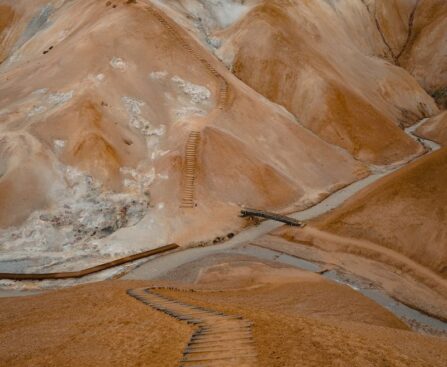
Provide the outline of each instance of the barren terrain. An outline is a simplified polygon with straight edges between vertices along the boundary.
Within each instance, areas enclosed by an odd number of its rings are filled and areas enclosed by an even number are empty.
[[[229,366],[445,366],[447,362],[447,190],[447,1],[437,0],[0,0],[0,274],[0,366],[191,366],[201,362]],[[77,279],[15,280],[14,275],[74,272],[174,243],[180,245],[175,250],[118,266]],[[303,223],[301,227],[284,226],[280,221],[240,217],[243,207],[284,214]],[[233,356],[218,348],[238,348]]]

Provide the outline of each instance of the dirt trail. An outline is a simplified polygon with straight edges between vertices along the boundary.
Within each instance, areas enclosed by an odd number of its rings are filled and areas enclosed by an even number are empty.
[[[228,104],[229,85],[223,76],[213,67],[209,61],[204,58],[198,50],[202,47],[193,42],[185,39],[176,28],[175,22],[170,19],[167,15],[148,2],[147,8],[150,13],[166,28],[171,36],[209,72],[211,76],[218,79],[219,83],[219,88],[217,106],[216,110],[219,112],[225,110]],[[200,142],[200,131],[192,130],[189,135],[185,151],[183,175],[183,190],[181,208],[195,208],[195,189],[197,178],[198,154]],[[216,118],[216,114],[212,113],[210,117]]]
[[[192,336],[189,343],[183,353],[183,358],[180,362],[180,366],[232,366],[245,367],[256,366],[256,354],[254,346],[251,327],[252,323],[238,316],[232,316],[200,307],[193,306],[159,294],[153,289],[141,288],[127,291],[129,295],[144,303],[177,319],[198,327]]]

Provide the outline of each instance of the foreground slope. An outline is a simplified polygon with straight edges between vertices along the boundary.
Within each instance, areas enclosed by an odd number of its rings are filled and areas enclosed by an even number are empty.
[[[318,366],[336,364],[340,366],[444,366],[447,357],[444,352],[446,345],[445,339],[420,335],[412,332],[388,311],[374,304],[348,287],[325,281],[318,275],[296,270],[247,261],[243,261],[207,268],[194,286],[196,292],[169,292],[169,297],[194,305],[198,305],[231,315],[237,314],[253,322],[253,335],[259,366]],[[189,326],[138,301],[126,294],[127,289],[152,286],[147,282],[112,281],[83,286],[20,299],[0,299],[0,334],[5,342],[0,346],[0,361],[5,365],[27,366],[31,363],[36,366],[60,365],[71,366],[102,364],[113,366],[135,366],[143,364],[153,366],[174,365],[181,357],[181,353],[193,331]],[[181,288],[193,286],[182,284]]]

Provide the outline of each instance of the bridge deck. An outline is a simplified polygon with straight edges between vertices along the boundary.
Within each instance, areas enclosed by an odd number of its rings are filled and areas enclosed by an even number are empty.
[[[259,217],[272,220],[279,221],[291,226],[303,227],[306,225],[298,220],[297,220],[293,218],[278,214],[262,210],[261,210],[245,208],[241,210],[241,217]]]

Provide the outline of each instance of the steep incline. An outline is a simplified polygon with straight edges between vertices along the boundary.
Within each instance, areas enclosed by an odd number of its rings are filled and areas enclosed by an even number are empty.
[[[257,355],[254,347],[251,329],[252,323],[237,316],[231,316],[200,307],[193,306],[156,293],[157,288],[153,289],[133,289],[128,291],[129,295],[144,303],[181,321],[185,321],[197,327],[184,351],[184,357],[180,362],[180,366],[215,366],[228,367],[232,366],[243,367],[257,366],[256,359]]]
[[[147,8],[152,15],[168,30],[170,34],[186,51],[194,56],[206,69],[213,77],[218,78],[220,84],[217,105],[218,110],[224,110],[227,104],[228,96],[228,83],[206,59],[198,52],[197,47],[191,46],[180,34],[176,27],[163,13],[150,3],[147,3]],[[195,208],[195,189],[197,178],[197,165],[200,140],[200,131],[191,131],[188,138],[184,159],[183,180],[181,208]]]
[[[186,146],[185,159],[184,158],[185,164],[183,176],[183,194],[181,206],[183,208],[193,208],[195,205],[195,186],[197,178],[197,163],[198,151],[201,137],[200,132],[196,131],[192,131],[189,136]]]
[[[443,146],[447,146],[447,111],[444,112],[428,120],[417,129],[415,133],[419,136],[433,141]]]
[[[447,255],[445,248],[447,241],[447,216],[445,210],[447,203],[447,191],[444,186],[447,181],[447,148],[443,148],[393,174],[374,184],[353,197],[339,208],[317,220],[314,224],[318,229],[346,237],[368,241],[386,247],[411,259],[447,279]]]
[[[332,7],[325,2],[301,2],[285,5],[280,1],[273,0],[255,7],[247,16],[225,33],[226,39],[223,45],[217,52],[231,67],[236,76],[267,98],[283,106],[300,120],[303,124],[328,142],[341,146],[360,160],[376,164],[384,164],[398,162],[421,152],[420,146],[406,136],[400,127],[409,126],[422,118],[435,114],[438,110],[434,102],[407,72],[381,59],[369,56],[377,47],[363,45],[376,42],[374,38],[358,41],[358,34],[365,34],[364,29],[372,22],[365,7],[359,2],[331,2]],[[353,22],[353,16],[358,23],[349,28],[349,24]]]

